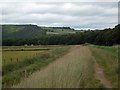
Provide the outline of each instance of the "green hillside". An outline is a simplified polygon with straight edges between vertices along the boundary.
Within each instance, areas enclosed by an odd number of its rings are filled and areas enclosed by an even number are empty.
[[[7,38],[33,38],[38,37],[42,35],[45,35],[46,33],[46,31],[36,25],[2,25],[2,34],[4,39]]]
[[[43,29],[46,29],[46,34],[72,34],[77,32],[73,29],[69,27],[47,27]]]
[[[76,31],[75,30],[70,28],[71,27],[42,27],[35,25],[2,25],[2,29],[3,39],[19,38],[24,38],[22,39],[27,38],[37,38],[47,34],[65,34],[76,33]]]

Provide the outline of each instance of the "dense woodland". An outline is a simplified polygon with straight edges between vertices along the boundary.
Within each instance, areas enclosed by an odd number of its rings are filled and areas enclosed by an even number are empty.
[[[113,45],[120,44],[120,35],[119,37],[120,31],[120,24],[118,25],[111,29],[111,28],[106,29],[102,30],[90,30],[79,32],[81,31],[74,33],[76,34],[62,34],[52,35],[54,34],[48,35],[46,34],[45,30],[39,27],[35,26],[34,27],[28,26],[30,27],[26,29],[27,26],[23,26],[19,32],[13,32],[15,33],[14,36],[12,32],[11,34],[9,33],[5,33],[6,30],[7,32],[7,26],[3,27],[3,40],[2,44],[3,46],[7,46],[24,45],[32,45],[30,44],[37,45],[73,45],[80,44],[89,43],[97,45],[109,45],[109,46]],[[63,30],[63,28],[70,29],[69,27],[65,28],[67,27],[62,27]],[[36,31],[36,33],[34,29],[37,28]],[[53,27],[51,28],[55,29],[58,27],[54,28]],[[14,38],[15,36],[15,34],[17,38]],[[23,38],[23,37],[27,37],[28,38]],[[13,28],[12,26],[11,30]],[[30,33],[31,31],[32,33],[32,34]],[[18,35],[19,37],[19,38],[17,37]],[[11,36],[12,38],[10,38]]]

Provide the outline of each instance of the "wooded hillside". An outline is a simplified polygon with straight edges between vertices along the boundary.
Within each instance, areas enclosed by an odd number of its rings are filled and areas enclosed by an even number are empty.
[[[110,28],[102,30],[91,30],[79,32],[72,34],[61,34],[51,35],[47,35],[45,34],[45,30],[43,30],[36,26],[32,26],[24,27],[21,26],[21,29],[17,29],[16,33],[15,30],[11,35],[9,38],[7,35],[8,34],[4,32],[6,31],[7,32],[7,30],[6,30],[6,26],[3,26],[3,45],[7,46],[12,45],[26,45],[24,44],[32,45],[30,44],[39,45],[72,45],[88,43],[99,45],[108,45],[110,46],[116,44],[120,44],[120,35],[119,37],[120,31],[120,24],[116,26],[112,29]],[[22,38],[10,38],[10,37],[14,37],[12,36],[16,37],[18,36]],[[12,25],[11,32],[8,32],[9,33],[13,32],[12,31],[13,26]],[[23,40],[23,37],[27,37],[26,39],[24,38]],[[16,27],[15,25],[14,28]],[[15,34],[15,36],[13,35]]]

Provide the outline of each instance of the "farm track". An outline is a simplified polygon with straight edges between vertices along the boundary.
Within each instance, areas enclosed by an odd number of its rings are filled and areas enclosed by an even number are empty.
[[[76,55],[76,53],[78,57],[79,55],[79,53],[78,52],[82,50],[80,50],[81,46],[79,45],[75,45],[74,47],[70,48],[69,52],[55,61],[55,62],[50,63],[47,67],[45,67],[41,70],[32,74],[32,75],[27,78],[26,78],[17,85],[13,86],[13,88],[17,88],[15,87],[19,88],[19,87],[23,88],[27,87],[30,88],[28,87],[33,88],[32,83],[30,84],[29,82],[33,81],[34,83],[34,81],[37,82],[38,78],[43,77],[42,74],[43,76],[43,72],[46,77],[46,72],[49,72],[51,69],[52,68],[56,65],[58,65],[58,67],[61,67],[63,63],[67,63],[69,59],[73,59]]]
[[[60,69],[62,67],[60,66],[64,63],[67,63],[68,61],[73,59],[74,58],[79,58],[80,54],[81,54],[87,57],[88,58],[89,58],[93,57],[94,64],[95,70],[95,74],[94,74],[96,79],[100,80],[103,85],[107,88],[112,88],[112,86],[110,82],[108,82],[110,81],[106,79],[104,74],[102,68],[100,68],[100,67],[97,63],[93,56],[92,55],[91,53],[92,53],[88,47],[79,45],[75,45],[74,47],[70,49],[70,50],[67,54],[62,57],[58,59],[54,62],[50,64],[46,67],[40,71],[34,73],[30,76],[24,80],[19,84],[16,86],[12,86],[14,87],[18,87],[16,88],[20,87],[24,88],[25,87],[30,87],[32,86],[32,82],[30,85],[29,81],[30,82],[32,81],[36,83],[39,77],[44,77],[42,73],[44,73],[46,77],[47,73],[45,72],[49,72],[50,69],[48,69],[56,65],[57,64]],[[63,67],[64,69],[64,64]],[[90,54],[91,56],[89,56]]]

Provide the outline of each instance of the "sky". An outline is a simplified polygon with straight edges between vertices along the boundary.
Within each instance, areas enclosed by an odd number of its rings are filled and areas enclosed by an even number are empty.
[[[5,0],[0,2],[0,11],[1,11],[0,15],[1,21],[0,19],[0,24],[33,24],[41,26],[55,27],[59,27],[64,26],[74,28],[79,30],[82,29],[96,29],[113,28],[118,22],[118,4],[117,0],[115,0],[113,3],[113,0],[109,0],[109,2],[106,0],[106,1],[101,0],[101,2],[100,2],[96,0],[89,0],[89,3],[88,0],[81,1],[81,2],[77,0],[71,0],[67,1],[56,2],[53,0],[46,0],[46,2],[41,2],[37,0],[36,1],[34,0],[19,1],[15,0]]]

